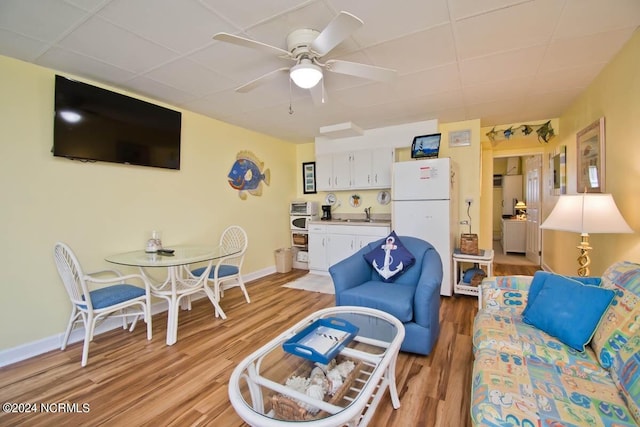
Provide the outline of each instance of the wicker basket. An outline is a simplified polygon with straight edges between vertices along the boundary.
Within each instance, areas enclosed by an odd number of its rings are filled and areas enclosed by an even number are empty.
[[[479,255],[478,242],[478,238],[477,234],[466,234],[462,233],[460,240],[460,250],[462,254],[475,255]]]
[[[275,414],[275,418],[288,421],[306,421],[321,418],[327,415],[322,411],[312,414],[306,409],[299,406],[295,400],[287,396],[279,394],[274,394],[271,399],[271,403]],[[344,380],[343,384],[333,396],[326,394],[324,400],[331,404],[336,404],[341,401],[349,390],[351,389],[354,382],[361,372],[363,365],[361,361],[354,361],[355,365],[348,377]],[[308,377],[315,365],[309,364],[304,364],[291,375],[296,376]],[[339,356],[335,359],[338,364],[349,359]]]

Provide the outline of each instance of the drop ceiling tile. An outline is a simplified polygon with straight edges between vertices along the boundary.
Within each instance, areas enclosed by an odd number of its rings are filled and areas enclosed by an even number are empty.
[[[451,92],[460,89],[460,82],[456,64],[450,64],[445,66],[397,77],[395,82],[385,83],[373,83],[345,89],[331,94],[333,99],[334,97],[344,104],[353,107],[362,107],[370,105],[387,103],[391,100],[416,97],[420,96],[429,97],[436,93]]]
[[[550,40],[556,25],[556,19],[550,18],[558,15],[563,3],[553,0],[538,0],[534,2],[528,2],[456,22],[455,27],[455,35],[459,56],[462,60],[530,46],[545,43]]]
[[[527,48],[461,61],[460,64],[463,86],[472,86],[485,83],[534,75],[540,66],[545,50],[545,46],[537,46]]]
[[[284,13],[308,3],[308,0],[284,0],[256,1],[251,2],[234,0],[201,0],[202,3],[222,16],[240,29],[245,29],[255,25],[263,21],[268,20],[279,14]]]
[[[146,40],[99,18],[91,18],[59,42],[60,46],[97,59],[123,69],[135,72],[141,72],[167,61],[177,56],[174,52]]]
[[[188,58],[214,71],[223,75],[230,76],[235,83],[239,86],[271,71],[284,67],[289,67],[294,65],[294,61],[281,59],[275,56],[264,53],[260,51],[242,47],[222,42],[215,42],[214,44],[206,48],[193,53]]]
[[[499,101],[511,101],[515,98],[524,98],[533,88],[533,75],[527,77],[512,79],[508,79],[482,84],[464,87],[465,99],[469,104],[478,104],[486,102]]]
[[[287,50],[286,38],[289,33],[298,29],[314,29],[321,32],[326,26],[335,16],[334,12],[322,2],[314,1],[305,6],[280,15],[278,15],[245,31],[252,39],[260,41],[267,44],[282,48]]]
[[[136,76],[125,83],[127,87],[136,93],[149,97],[153,97],[158,100],[174,106],[179,106],[197,98],[197,97],[192,94],[144,76]]]
[[[49,45],[41,41],[6,30],[0,29],[0,54],[3,55],[31,62],[35,61],[49,46]]]
[[[51,41],[59,38],[70,28],[85,20],[88,13],[60,0],[42,0],[37,2],[20,0],[2,0],[0,7],[0,28],[45,41]]]
[[[600,72],[605,65],[604,63],[554,70],[547,72],[543,72],[536,75],[532,83],[533,93],[544,93],[565,90],[569,88],[574,88],[585,89]]]
[[[622,29],[603,33],[595,34],[582,37],[555,40],[549,45],[540,68],[540,72],[547,72],[566,68],[570,68],[592,64],[599,64],[609,62],[629,38],[634,31],[630,29]]]
[[[476,0],[449,0],[452,15],[455,20],[460,20],[479,15],[494,11],[511,7],[526,2],[533,0],[484,0],[480,2]]]
[[[139,0],[135,1],[127,0],[112,0],[97,14],[103,18],[147,39],[181,53],[186,53],[212,43],[212,36],[218,32],[233,32],[234,28],[228,23],[195,0]]]
[[[396,69],[400,75],[456,62],[455,48],[450,25],[443,25],[438,27],[416,33],[379,45],[366,49],[365,52],[375,61],[374,65]]]
[[[329,0],[329,4],[337,11],[346,11],[358,17],[364,22],[363,26],[354,33],[353,37],[363,47],[370,46],[423,30],[427,28],[438,26],[449,22],[447,0],[403,0],[401,8],[397,3],[386,0],[372,0],[368,1],[358,0]]]
[[[192,61],[185,59],[178,59],[178,60],[170,62],[144,74],[144,76],[193,95],[198,96],[231,88],[235,86],[235,82],[200,65]]]
[[[591,0],[567,0],[559,20],[557,29],[554,38],[565,38],[582,36],[627,28],[632,30],[640,26],[640,0],[617,0],[613,1]]]
[[[123,87],[123,82],[133,77],[135,74],[131,72],[97,60],[74,52],[59,48],[54,47],[39,57],[36,63],[52,69],[84,77],[95,81],[108,83]]]

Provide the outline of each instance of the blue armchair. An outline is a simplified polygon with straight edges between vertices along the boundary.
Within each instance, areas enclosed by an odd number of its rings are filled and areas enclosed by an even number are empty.
[[[414,237],[400,236],[401,241],[416,259],[415,264],[390,284],[383,282],[378,274],[362,256],[384,243],[385,239],[370,243],[353,255],[330,267],[329,271],[334,283],[336,306],[352,305],[374,308],[390,313],[402,321],[405,327],[405,338],[401,347],[402,351],[426,355],[430,353],[439,335],[439,319],[440,291],[443,274],[443,269],[440,255],[430,243]]]

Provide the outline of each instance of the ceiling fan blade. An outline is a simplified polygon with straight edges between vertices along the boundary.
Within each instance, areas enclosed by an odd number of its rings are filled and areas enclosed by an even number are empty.
[[[257,49],[286,58],[290,58],[291,56],[289,52],[283,49],[260,42],[250,39],[227,33],[221,32],[214,35],[213,39],[249,48]]]
[[[325,65],[328,70],[337,73],[350,75],[378,81],[389,81],[394,79],[397,74],[396,70],[380,67],[359,63],[351,62],[340,60],[328,60]]]
[[[349,37],[352,33],[363,25],[363,21],[348,12],[341,11],[326,27],[311,44],[310,49],[320,56],[324,56],[336,46]]]
[[[324,78],[320,82],[310,89],[309,89],[311,94],[314,105],[319,106],[327,103],[328,99],[326,89],[324,85]]]
[[[252,90],[261,85],[269,80],[282,74],[289,72],[289,68],[283,68],[277,69],[261,76],[235,89],[236,92],[242,93],[246,93]]]

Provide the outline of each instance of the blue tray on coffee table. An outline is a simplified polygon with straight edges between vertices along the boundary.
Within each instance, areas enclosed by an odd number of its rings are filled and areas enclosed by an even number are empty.
[[[319,319],[283,343],[283,349],[287,352],[310,360],[318,363],[327,364],[357,335],[359,328],[343,319],[332,317]]]

